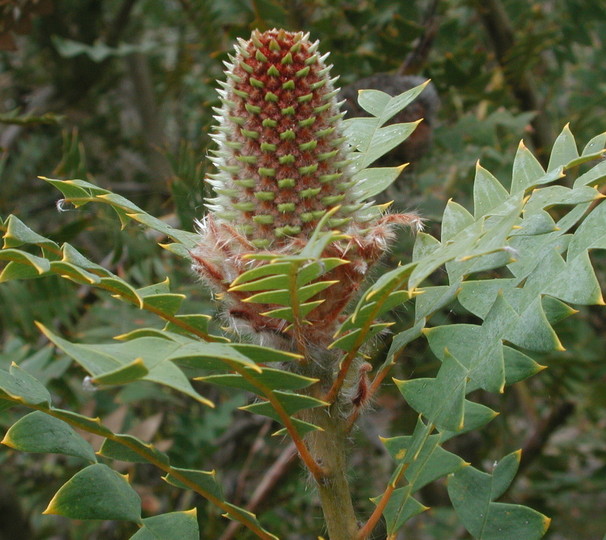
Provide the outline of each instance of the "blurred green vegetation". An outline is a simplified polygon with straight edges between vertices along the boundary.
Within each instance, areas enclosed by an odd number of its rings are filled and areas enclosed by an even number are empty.
[[[139,287],[169,278],[175,289],[187,295],[187,312],[214,313],[213,302],[183,263],[156,246],[162,239],[132,227],[121,230],[109,211],[57,208],[58,193],[36,176],[92,179],[102,187],[124,194],[148,212],[189,231],[203,214],[205,158],[222,65],[237,37],[247,38],[252,27],[309,31],[328,52],[342,86],[379,72],[421,75],[432,79],[442,101],[431,149],[399,183],[396,205],[419,210],[432,230],[448,198],[454,197],[463,204],[469,200],[473,168],[478,159],[500,179],[506,179],[520,138],[540,156],[568,121],[581,142],[606,129],[606,5],[599,0],[489,1],[289,0],[20,0],[0,4],[0,134],[0,217],[13,213],[50,239],[72,242],[88,256]],[[217,468],[231,500],[244,504],[282,449],[282,441],[264,438],[268,426],[236,411],[243,403],[227,394],[212,396],[221,406],[213,411],[140,382],[122,390],[91,393],[82,387],[82,373],[45,343],[33,323],[37,320],[78,342],[98,340],[153,324],[142,312],[115,302],[100,293],[48,278],[0,285],[0,368],[17,361],[51,386],[60,404],[98,416],[124,430],[141,428],[148,437],[164,442],[176,466]],[[591,540],[603,537],[606,526],[606,416],[606,322],[597,310],[589,309],[559,325],[567,351],[536,359],[550,369],[528,382],[519,383],[503,397],[480,396],[503,414],[486,429],[463,438],[456,450],[467,459],[484,465],[520,447],[525,449],[521,474],[507,497],[553,517],[549,540]],[[0,447],[0,539],[123,539],[133,532],[116,523],[74,523],[40,513],[73,464],[65,457],[21,455]],[[409,429],[415,418],[388,384],[357,433],[352,476],[359,501],[375,495],[386,484],[388,458],[376,438]],[[322,513],[296,466],[256,511],[268,528],[291,540],[309,539]],[[219,538],[227,525],[213,508],[187,494],[178,498],[143,467],[131,470],[149,513],[198,506],[203,538]],[[440,485],[424,489],[424,503],[435,507],[405,530],[406,537],[432,540],[464,538],[448,505],[444,488]],[[435,369],[438,362],[420,341],[409,348],[393,375],[406,379]],[[412,240],[404,233],[385,265],[407,258]],[[444,319],[461,321],[470,316],[462,309],[441,313]],[[606,284],[606,261],[594,259],[599,279]],[[0,415],[2,428],[13,423],[14,410]],[[393,319],[404,328],[407,312],[396,312]],[[384,353],[388,337],[376,353]]]

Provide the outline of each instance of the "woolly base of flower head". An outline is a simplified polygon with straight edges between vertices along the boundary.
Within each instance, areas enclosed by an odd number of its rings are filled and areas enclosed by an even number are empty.
[[[201,240],[191,253],[194,271],[209,284],[222,302],[231,327],[242,334],[252,336],[261,344],[294,350],[287,321],[268,317],[262,314],[277,306],[245,302],[253,293],[230,290],[230,285],[241,273],[265,263],[247,258],[247,254],[262,253],[229,224],[218,222],[210,214],[197,224]],[[414,214],[388,214],[378,219],[362,234],[358,227],[350,226],[345,232],[347,239],[330,244],[323,252],[322,257],[346,260],[349,264],[338,266],[322,276],[322,280],[337,282],[310,300],[325,300],[308,314],[305,334],[307,341],[325,348],[331,341],[337,327],[344,319],[343,311],[358,291],[373,264],[385,253],[394,237],[397,226],[420,227],[420,219]],[[296,254],[305,246],[305,242],[296,238],[270,252],[276,255]]]

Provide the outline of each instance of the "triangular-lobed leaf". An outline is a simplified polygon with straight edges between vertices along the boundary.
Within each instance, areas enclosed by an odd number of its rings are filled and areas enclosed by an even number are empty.
[[[0,369],[0,390],[6,397],[23,404],[30,405],[34,405],[46,408],[50,407],[51,399],[50,393],[43,384],[16,364],[12,363],[8,372]]]
[[[413,379],[405,381],[395,380],[396,385],[408,403],[413,409],[422,414],[434,425],[440,429],[454,431],[462,429],[463,425],[467,370],[453,355],[446,351],[442,365],[435,379],[423,378]]]
[[[124,520],[136,522],[141,522],[141,499],[128,482],[127,478],[114,471],[104,464],[97,463],[87,467],[79,472],[59,489],[43,513],[60,515],[74,519],[91,520]]]
[[[92,447],[65,422],[41,411],[35,411],[23,417],[12,425],[1,442],[6,445],[17,450],[28,452],[49,453],[56,453],[78,457],[93,463],[97,461]]]
[[[307,387],[319,381],[318,380],[289,372],[281,369],[264,368],[261,374],[248,369],[248,376],[264,386],[274,390],[299,390]],[[234,388],[238,388],[262,395],[258,387],[253,384],[239,374],[227,374],[223,375],[212,375],[198,378],[208,383]]]
[[[152,461],[168,466],[169,461],[168,456],[150,444],[142,441],[133,435],[125,434],[114,434],[112,438],[106,439],[98,453],[104,457],[116,460],[138,463],[146,463]]]
[[[518,540],[522,538],[526,540],[538,540],[544,535],[549,525],[550,520],[541,514],[524,506],[494,502],[508,487],[516,471],[519,460],[519,452],[507,456],[496,465],[492,474],[484,473],[470,466],[461,468],[451,475],[448,484],[448,492],[454,508],[467,530],[478,540]]]
[[[575,139],[569,128],[569,125],[567,124],[555,141],[552,150],[547,170],[550,171],[559,167],[563,167],[577,159],[579,155]]]
[[[387,525],[387,533],[392,536],[401,528],[403,524],[411,518],[429,509],[429,508],[413,498],[410,494],[410,486],[399,488],[394,490],[383,512],[384,517]],[[376,505],[380,504],[382,496],[370,500]]]

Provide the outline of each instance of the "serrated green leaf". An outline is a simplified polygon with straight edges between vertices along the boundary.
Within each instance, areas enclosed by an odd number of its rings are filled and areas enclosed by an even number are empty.
[[[262,315],[270,317],[283,319],[289,322],[293,323],[296,319],[294,311],[292,307],[285,307],[272,310],[262,313]],[[298,306],[298,319],[304,319],[317,307],[325,302],[325,299],[303,303]]]
[[[602,197],[599,191],[593,187],[585,186],[578,186],[572,189],[558,185],[553,185],[533,190],[530,200],[526,204],[524,208],[525,220],[532,214],[539,212],[543,209],[558,205],[577,205],[586,202],[591,202]]]
[[[443,244],[455,237],[461,231],[475,222],[474,218],[465,208],[451,200],[447,205],[442,219],[441,240],[442,244]]]
[[[541,210],[531,214],[526,213],[525,217],[520,223],[517,230],[513,231],[512,235],[516,236],[521,235],[539,235],[544,234],[558,230],[554,220],[548,212]]]
[[[53,186],[63,193],[64,197],[70,201],[74,206],[79,207],[90,202],[93,197],[104,194],[109,193],[108,191],[88,182],[79,179],[67,180],[50,179],[45,177],[39,177]]]
[[[8,372],[0,369],[0,390],[9,398],[17,401],[20,403],[40,406],[49,407],[51,402],[51,396],[47,389],[38,380],[14,363],[12,363]]]
[[[592,155],[603,152],[606,144],[606,131],[594,137],[587,143],[582,152],[582,156],[588,155]]]
[[[291,362],[295,360],[304,358],[301,355],[294,353],[252,344],[240,343],[234,343],[230,345],[231,349],[240,353],[253,362],[260,364],[279,362]],[[258,373],[262,373],[260,369]]]
[[[119,385],[126,384],[145,377],[149,372],[141,358],[135,358],[132,362],[112,371],[97,375],[91,379],[92,384],[105,385]]]
[[[551,254],[555,250],[558,252],[563,251],[567,248],[571,235],[566,235],[562,229],[556,231],[536,236],[513,236],[510,241],[511,247],[518,255],[516,261],[509,264],[507,268],[516,279],[513,286],[515,286],[531,275],[542,262],[544,258]],[[574,212],[581,207],[577,207],[566,215]]]
[[[465,399],[464,408],[464,422],[462,428],[457,431],[442,430],[440,434],[440,442],[442,443],[453,437],[478,429],[489,423],[491,421],[499,414],[488,407],[481,404],[466,400]]]
[[[412,459],[407,459],[407,455],[413,436],[400,436],[382,440],[393,459],[409,465],[405,472],[405,476],[413,493],[430,483],[457,470],[465,465],[463,459],[445,450],[440,446],[441,440],[439,435],[432,435],[427,438],[422,446]]]
[[[110,374],[120,376],[123,370],[137,359],[141,359],[148,372],[142,379],[168,386],[194,398],[200,402],[212,407],[212,403],[194,390],[186,376],[173,362],[187,357],[192,363],[194,358],[209,358],[209,363],[214,366],[219,365],[224,366],[221,357],[233,360],[237,359],[244,364],[252,364],[248,359],[228,348],[222,348],[221,344],[194,342],[183,344],[160,338],[146,337],[120,343],[90,345],[74,344],[57,336],[44,327],[39,325],[44,334],[58,347],[82,366],[94,378]],[[139,366],[133,365],[132,369],[141,370]]]
[[[193,484],[209,495],[209,498],[213,498],[220,501],[224,501],[224,496],[221,488],[216,479],[216,475],[215,471],[207,471],[195,470],[172,467],[173,474],[168,474],[164,479],[167,483],[182,489],[192,489],[191,484]]]
[[[322,428],[308,422],[306,422],[297,418],[291,418],[291,421],[295,429],[300,436],[304,436],[314,431],[321,430]],[[272,436],[277,437],[283,437],[289,434],[286,428],[282,428],[272,433]],[[275,416],[268,414],[267,416],[276,420],[276,421],[280,421],[277,415]]]
[[[52,250],[59,251],[59,246],[53,241],[40,235],[31,229],[18,218],[13,215],[7,217],[6,226],[6,231],[3,237],[4,243],[3,248],[15,248],[25,244],[36,245]]]
[[[19,419],[7,432],[1,443],[15,449],[26,452],[55,453],[78,457],[93,463],[97,461],[92,447],[65,422],[40,411],[35,411]]]
[[[590,185],[601,185],[605,181],[606,177],[606,161],[603,160],[586,172],[578,177],[574,182],[573,187],[583,186]]]
[[[272,291],[289,288],[290,280],[288,275],[273,275],[251,281],[248,281],[239,285],[233,286],[228,290],[233,291]]]
[[[254,514],[244,509],[234,505],[230,503],[225,503],[225,507],[229,509],[224,516],[232,519],[236,519],[239,521],[247,521],[255,524],[257,528],[265,533],[267,537],[273,540],[280,540],[276,536],[270,533],[263,528],[258,521]]]
[[[185,295],[172,293],[170,294],[161,294],[149,295],[144,297],[145,308],[149,310],[150,306],[155,312],[156,310],[164,314],[173,316],[180,308],[185,298]]]
[[[157,243],[160,247],[177,256],[187,260],[187,261],[191,261],[191,248],[188,248],[178,242],[174,242],[170,243]]]
[[[394,490],[383,512],[384,517],[387,525],[387,533],[391,535],[395,534],[409,519],[429,509],[415,499],[410,494],[410,485],[402,488],[398,488]],[[377,506],[380,502],[382,497],[377,497],[370,500]]]
[[[596,153],[592,155],[584,155],[568,163],[565,168],[566,171],[573,169],[583,164],[600,159],[604,158],[604,151]]]
[[[386,189],[398,178],[405,168],[406,165],[395,167],[384,167],[366,168],[357,172],[353,177],[356,182],[356,192],[360,194],[360,199],[365,199],[374,197]]]
[[[52,261],[50,264],[50,271],[74,282],[86,285],[93,285],[98,283],[102,280],[98,275],[94,274],[67,262],[61,261]]]
[[[113,207],[119,208],[124,212],[132,213],[136,213],[143,212],[143,210],[131,201],[122,196],[118,194],[107,191],[106,193],[98,194],[98,198],[109,203]]]
[[[342,239],[348,238],[338,231],[334,230],[325,231],[324,229],[327,228],[329,221],[340,208],[337,206],[325,212],[321,219],[319,220],[315,230],[313,231],[306,244],[299,254],[299,259],[306,259],[315,260],[320,259],[326,248],[332,242]]]
[[[377,90],[363,90],[359,91],[358,102],[363,109],[377,117],[382,125],[410,104],[426,87],[429,83],[429,80],[400,94],[392,97],[388,94]]]
[[[474,247],[484,234],[484,223],[480,220],[467,227],[457,234],[456,240],[454,239],[446,244],[436,247],[431,254],[415,261],[416,265],[410,277],[407,287],[411,290],[417,287],[430,275],[444,264],[462,256],[466,253],[471,253]],[[490,252],[496,248],[489,247]],[[480,255],[476,250],[475,256]],[[453,276],[448,276],[452,280]],[[438,241],[433,239],[434,243]]]
[[[367,112],[376,117],[380,117],[391,98],[392,97],[388,94],[379,90],[371,89],[363,89],[358,92],[358,104]]]
[[[540,371],[545,368],[526,355],[512,348],[503,346],[506,385],[510,385],[528,378],[540,372]]]
[[[367,303],[359,302],[353,314],[343,323],[338,332],[340,334],[357,327],[360,328],[383,314],[408,301],[411,297],[410,292],[405,290],[398,290],[387,294],[381,295],[375,294],[371,296],[372,300]]]
[[[509,487],[515,476],[519,466],[521,455],[521,450],[513,452],[504,457],[497,463],[492,472],[491,493],[490,497],[493,501],[502,496]]]
[[[446,352],[440,369],[435,379],[423,378],[409,380],[405,381],[395,380],[396,385],[409,405],[416,411],[422,414],[439,429],[453,431],[459,431],[463,425],[467,370],[454,356]]]
[[[367,148],[370,140],[373,134],[380,124],[379,118],[366,118],[368,117],[358,118],[358,117],[345,119],[343,123],[348,141],[354,149],[360,151]],[[363,154],[358,154],[354,153],[354,156],[358,157],[360,160],[363,159]],[[356,170],[360,168],[359,166]]]
[[[425,333],[431,348],[435,355],[443,361],[451,354],[466,368],[466,375],[478,386],[493,392],[501,392],[504,385],[504,363],[501,343],[498,332],[492,332],[482,326],[463,324],[454,324],[426,329]]]
[[[540,298],[539,297],[532,301],[519,317],[518,321],[508,329],[503,338],[515,345],[532,351],[543,352],[558,350],[564,350],[556,334],[548,321],[543,309]]]
[[[448,484],[448,492],[454,508],[466,528],[477,540],[518,540],[522,538],[530,540],[538,540],[543,536],[549,524],[549,519],[537,512],[528,508],[517,505],[492,502],[493,484],[496,493],[501,492],[511,472],[511,468],[507,466],[503,468],[501,481],[494,482],[493,475],[489,475],[469,466],[457,470],[450,478]]]
[[[152,337],[161,339],[165,339],[171,341],[175,341],[174,336],[169,332],[165,330],[161,330],[154,328],[139,328],[132,331],[114,337],[114,339],[122,341],[129,341],[146,337]]]
[[[191,250],[197,245],[199,238],[197,234],[172,227],[163,221],[148,214],[142,211],[139,213],[130,213],[126,215],[135,221],[161,233],[183,245],[186,249]]]
[[[188,511],[166,513],[151,517],[142,519],[142,526],[137,533],[136,532],[129,540],[165,540],[169,538],[177,538],[180,540],[199,540],[200,536],[197,517],[197,512],[195,508]]]
[[[63,262],[76,266],[98,276],[110,277],[114,275],[108,270],[102,266],[91,261],[85,257],[76,249],[68,243],[64,243],[61,249]]]
[[[164,281],[156,283],[137,289],[138,294],[143,298],[151,295],[155,295],[166,294],[170,293],[170,281],[167,277]]]
[[[319,380],[302,376],[279,369],[263,368],[262,374],[250,371],[250,376],[260,383],[273,390],[297,390],[308,387]],[[254,385],[238,374],[228,374],[224,375],[213,375],[198,378],[208,383],[235,388],[239,388],[245,390],[261,395],[259,388]]]
[[[423,232],[419,232],[416,236],[413,248],[412,260],[417,261],[426,257],[436,252],[441,246],[441,242],[432,236]]]
[[[267,276],[288,275],[292,267],[292,262],[270,262],[246,271],[239,275],[232,283],[232,287],[258,279]]]
[[[163,330],[168,332],[172,332],[189,336],[193,333],[196,333],[204,335],[208,335],[208,324],[212,317],[204,314],[186,314],[182,315],[177,315],[173,318],[184,324],[181,327],[178,322],[168,321]]]
[[[49,271],[50,271],[50,261],[44,258],[36,256],[26,252],[16,249],[8,248],[0,251],[0,260],[10,261],[24,265],[28,265],[35,269],[38,274],[41,275]]]
[[[308,263],[299,268],[297,274],[297,286],[299,287],[305,285],[314,280],[327,273],[333,269],[344,264],[349,264],[349,261],[337,258],[322,258],[322,259]]]
[[[133,303],[139,307],[143,307],[143,300],[132,286],[120,278],[116,277],[102,277],[100,282],[101,286],[110,292],[116,297],[123,298]]]
[[[79,472],[59,489],[43,513],[59,515],[75,519],[81,519],[124,520],[136,522],[141,522],[141,500],[139,496],[130,485],[127,479],[103,464],[98,463],[89,466]]]
[[[144,442],[130,434],[115,434],[112,439],[106,439],[98,453],[101,456],[116,460],[139,463],[146,463],[153,459],[167,466],[170,460],[167,455],[156,448],[151,444]]]
[[[369,326],[367,329],[363,328],[358,328],[345,334],[334,341],[327,347],[330,349],[339,349],[345,351],[350,351],[358,347],[363,343],[375,336],[380,332],[393,325],[395,323],[376,323]]]
[[[539,162],[523,143],[524,142],[520,142],[514,161],[512,176],[511,194],[522,192],[531,187],[537,184],[537,180],[544,176],[545,172]]]
[[[67,410],[52,408],[53,416],[60,419],[73,426],[86,431],[100,435],[104,437],[111,436],[112,434],[111,430],[104,426],[99,418],[92,418]]]
[[[420,121],[415,122],[391,124],[387,126],[378,128],[374,131],[366,149],[358,148],[362,153],[361,159],[357,164],[356,170],[361,170],[367,167],[408,138],[416,128]]]
[[[560,263],[557,273],[546,287],[542,290],[543,294],[554,296],[565,302],[584,305],[604,304],[599,283],[595,274],[588,252],[585,251],[577,256],[564,262],[559,256],[552,258]]]
[[[365,303],[379,301],[383,298],[387,298],[390,294],[404,285],[408,277],[413,271],[415,267],[415,262],[398,267],[380,276],[375,283],[371,285],[356,307],[356,310],[360,309]]]
[[[568,123],[556,139],[553,146],[547,170],[549,171],[558,167],[564,167],[569,163],[577,159],[579,155],[575,139],[569,128]]]
[[[492,210],[497,207],[506,200],[509,195],[507,191],[499,181],[488,171],[481,167],[478,161],[476,168],[473,190],[474,208],[474,215],[475,219],[488,214]]]
[[[492,503],[489,508],[486,525],[483,529],[479,540],[518,540],[522,538],[529,540],[535,540],[543,537],[547,530],[551,521],[549,518],[530,508],[521,505],[500,503]]]
[[[312,408],[329,405],[327,403],[310,396],[283,391],[276,390],[273,393],[278,399],[288,415],[293,415],[302,410]],[[275,410],[270,402],[261,402],[255,403],[241,407],[241,409],[253,413],[271,417],[280,420],[276,415]]]
[[[555,298],[548,296],[542,296],[542,306],[548,321],[552,325],[553,325],[579,312],[565,303]]]
[[[37,269],[28,264],[24,264],[10,261],[0,273],[0,283],[16,280],[36,279],[40,277],[41,275]]]
[[[606,249],[606,204],[603,202],[596,206],[581,224],[570,242],[567,259],[571,260],[577,257],[587,250],[594,249]]]
[[[391,363],[396,355],[400,353],[409,343],[421,336],[426,324],[426,319],[423,318],[416,323],[413,327],[399,333],[394,336],[384,364]]]
[[[257,303],[274,304],[284,306],[290,306],[293,300],[291,291],[287,289],[258,293],[249,297],[244,300],[246,302]],[[304,286],[298,289],[297,296],[297,300],[302,303],[308,300],[320,292],[338,282],[333,280],[331,281],[323,281]]]
[[[461,286],[461,282],[456,282],[448,286],[434,286],[418,290],[418,294],[415,298],[415,321],[419,321],[426,318],[452,302],[456,298]]]
[[[382,123],[386,122],[414,101],[428,85],[430,81],[428,80],[421,84],[391,98],[386,104],[381,114],[380,119]]]

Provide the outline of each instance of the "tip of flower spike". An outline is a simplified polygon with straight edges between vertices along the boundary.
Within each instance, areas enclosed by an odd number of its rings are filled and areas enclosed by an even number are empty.
[[[272,29],[265,32],[253,31],[250,40],[239,40],[235,48],[235,56],[229,60],[228,80],[219,91],[224,105],[217,110],[218,134],[213,140],[222,149],[212,159],[221,173],[211,182],[218,196],[214,203],[222,215],[229,215],[232,225],[260,250],[288,242],[293,238],[309,237],[327,211],[338,204],[343,208],[337,216],[322,225],[329,228],[345,225],[349,220],[366,222],[375,218],[363,212],[370,204],[361,202],[356,183],[352,178],[350,150],[341,125],[343,114],[337,101],[334,84],[339,77],[330,77],[330,66],[325,65],[328,54],[319,52],[319,41],[309,42],[309,34]]]

